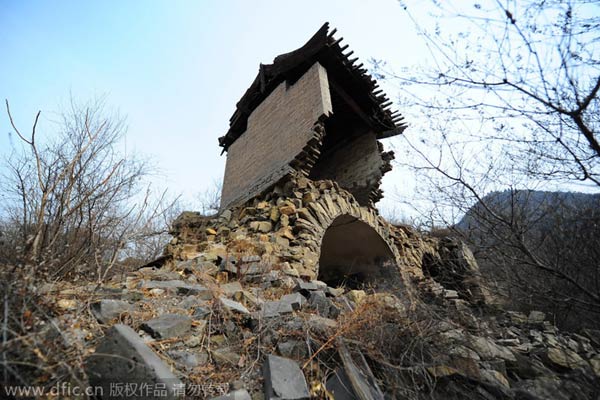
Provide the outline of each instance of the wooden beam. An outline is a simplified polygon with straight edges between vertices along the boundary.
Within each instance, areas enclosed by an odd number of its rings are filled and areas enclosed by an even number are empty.
[[[360,118],[364,120],[370,128],[374,125],[371,119],[360,107],[349,94],[347,94],[343,88],[332,79],[330,77],[329,82],[330,86],[348,105]]]

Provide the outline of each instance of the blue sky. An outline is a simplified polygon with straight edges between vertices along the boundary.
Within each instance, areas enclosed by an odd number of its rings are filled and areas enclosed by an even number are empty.
[[[406,65],[406,56],[417,51],[412,47],[417,39],[395,0],[363,1],[32,1],[25,2],[0,0],[0,96],[9,100],[16,121],[23,131],[29,130],[37,109],[42,111],[39,135],[52,135],[52,121],[71,96],[80,102],[106,94],[108,104],[128,118],[127,148],[153,158],[162,172],[154,185],[168,188],[174,193],[182,192],[187,199],[222,178],[225,160],[217,144],[217,138],[226,132],[236,103],[256,75],[260,62],[270,63],[275,56],[299,47],[327,20],[332,25],[364,62],[373,56]],[[3,109],[0,113],[0,153],[5,154],[10,151],[8,119]],[[388,177],[384,185],[391,187],[396,184]]]

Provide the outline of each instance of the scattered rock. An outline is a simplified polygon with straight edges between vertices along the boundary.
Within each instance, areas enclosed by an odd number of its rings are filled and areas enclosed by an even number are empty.
[[[167,353],[175,362],[183,366],[188,369],[192,369],[202,364],[208,363],[208,355],[205,353],[196,354],[189,351],[181,350],[172,350]]]
[[[582,367],[586,366],[587,362],[581,358],[578,354],[566,348],[561,348],[551,347],[547,349],[546,356],[553,366],[557,366],[560,368],[565,368],[570,369]]]
[[[192,318],[196,320],[201,320],[206,318],[211,314],[212,310],[209,308],[205,306],[198,306],[193,308]]]
[[[337,297],[340,296],[345,292],[344,288],[337,288],[327,287],[327,294],[333,297]]]
[[[298,280],[296,287],[295,286],[294,291],[299,292],[307,296],[308,297],[311,291],[314,291],[319,289],[319,288],[316,283],[312,282],[306,282],[302,280]]]
[[[235,281],[233,282],[221,285],[220,288],[223,292],[225,296],[230,297],[232,297],[239,293],[243,291],[243,289],[239,281]]]
[[[272,223],[269,221],[254,221],[250,223],[250,228],[255,231],[266,233],[270,232],[272,229]]]
[[[507,378],[501,372],[494,370],[490,370],[482,369],[480,372],[482,380],[495,384],[499,384],[505,388],[510,389],[510,384]]]
[[[295,361],[285,358],[273,355],[268,355],[263,367],[264,385],[265,399],[287,399],[308,400],[310,396],[306,380],[299,366]]]
[[[187,347],[192,348],[200,346],[202,343],[202,339],[201,337],[196,335],[191,335],[184,343],[184,345]]]
[[[216,349],[211,352],[212,356],[217,363],[225,364],[229,364],[234,366],[238,366],[240,364],[241,356],[230,347],[225,347]]]
[[[362,300],[366,298],[366,292],[362,290],[350,290],[347,294],[348,299],[356,304],[359,304]]]
[[[470,342],[466,344],[479,354],[483,359],[490,360],[497,358],[503,359],[509,361],[517,361],[512,351],[505,347],[495,344],[491,339],[482,337],[471,337]]]
[[[277,344],[277,348],[281,356],[289,358],[298,359],[302,359],[308,356],[308,349],[306,343],[298,340],[288,340]]]
[[[293,293],[282,296],[281,300],[280,301],[284,302],[289,303],[293,310],[299,310],[303,307],[306,302],[306,298],[299,293]]]
[[[211,291],[207,288],[201,285],[197,284],[190,284],[180,280],[172,280],[170,281],[152,281],[142,282],[141,287],[143,289],[152,289],[175,290],[178,294],[189,295],[194,295],[198,296],[201,300],[208,300],[212,299],[212,295]]]
[[[322,317],[315,315],[311,315],[307,322],[310,329],[319,334],[327,334],[329,331],[337,328],[337,322],[331,319]]]
[[[132,384],[139,388],[143,385],[154,387],[158,384],[163,385],[165,392],[161,399],[177,399],[175,389],[183,383],[172,373],[170,369],[141,339],[129,326],[118,324],[111,327],[92,355],[86,360],[85,369],[89,379],[90,387],[103,387],[104,398],[108,398],[109,394],[116,384]],[[142,398],[146,399],[157,398],[152,396],[152,392],[148,393],[140,392],[130,398]]]
[[[231,311],[246,315],[249,315],[250,313],[246,307],[240,303],[220,296],[219,300],[223,307],[228,310]]]
[[[166,314],[157,318],[147,321],[141,325],[141,328],[148,333],[155,339],[164,339],[174,337],[183,336],[191,330],[191,320],[188,316],[177,314]]]
[[[59,299],[57,303],[58,307],[64,310],[73,310],[77,309],[78,305],[77,301],[73,299]]]
[[[437,365],[435,366],[427,367],[427,370],[432,377],[435,378],[439,378],[460,374],[458,370],[449,366],[445,365]]]
[[[352,388],[352,383],[343,369],[344,368],[337,368],[329,377],[326,382],[325,386],[327,390],[332,394],[335,400],[354,400],[358,399]]]
[[[539,324],[543,323],[545,319],[545,315],[543,312],[537,311],[531,311],[528,316],[526,321],[530,324]]]
[[[130,313],[133,309],[132,305],[124,301],[120,300],[109,299],[105,299],[99,301],[92,304],[90,308],[92,313],[97,320],[102,324],[106,324],[112,320],[119,317],[122,313]]]
[[[339,308],[333,304],[333,302],[326,296],[325,292],[320,290],[311,292],[310,296],[309,301],[310,306],[321,316],[328,318],[336,318],[339,316],[340,312]]]
[[[267,301],[263,303],[262,308],[262,315],[266,318],[270,318],[277,317],[283,314],[293,313],[294,310],[291,303],[279,300],[280,301]]]

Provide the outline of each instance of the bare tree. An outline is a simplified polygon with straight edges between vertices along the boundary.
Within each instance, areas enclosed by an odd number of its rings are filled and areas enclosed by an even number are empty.
[[[206,188],[203,192],[199,192],[196,196],[197,201],[200,208],[200,214],[207,216],[217,214],[220,208],[222,187],[222,181],[213,181],[211,186]]]
[[[510,274],[523,293],[535,293],[538,301],[544,298],[569,303],[589,311],[600,312],[600,292],[593,236],[575,243],[572,239],[574,225],[593,233],[596,221],[589,219],[591,225],[581,226],[583,213],[565,214],[565,207],[545,207],[540,204],[532,210],[518,193],[527,193],[524,189],[551,188],[582,188],[596,192],[600,186],[600,111],[598,95],[600,88],[600,4],[584,0],[558,1],[484,1],[472,3],[431,1],[430,6],[408,0],[400,2],[406,15],[414,24],[431,56],[427,67],[417,66],[394,73],[383,63],[374,61],[376,75],[398,86],[408,114],[417,122],[405,135],[401,145],[406,151],[405,163],[419,175],[419,189],[430,206],[423,216],[432,224],[452,226],[476,204],[476,210],[470,214],[477,219],[478,235],[486,234],[486,241],[470,236],[472,244],[479,246],[477,254],[495,262],[497,275]],[[508,200],[509,208],[494,203],[486,194],[495,190],[508,190],[514,195]],[[546,221],[552,220],[552,232],[542,235],[538,226],[541,210]]]
[[[30,135],[25,135],[17,127],[6,100],[7,112],[13,128],[22,145],[7,161],[2,187],[6,197],[4,208],[5,225],[12,226],[12,237],[18,251],[15,261],[34,265],[36,272],[47,274],[48,278],[63,277],[71,273],[95,271],[98,279],[103,279],[119,260],[133,240],[158,234],[155,229],[149,229],[152,223],[166,211],[165,194],[154,200],[151,192],[144,189],[144,180],[153,170],[145,160],[121,152],[119,146],[125,132],[124,120],[117,115],[108,113],[101,99],[84,105],[79,105],[72,101],[68,110],[61,115],[57,135],[40,140],[36,131],[40,113],[36,117]]]

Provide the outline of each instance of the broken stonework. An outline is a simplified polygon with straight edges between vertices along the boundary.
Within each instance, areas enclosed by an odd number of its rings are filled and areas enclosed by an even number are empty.
[[[147,321],[141,325],[141,328],[147,332],[153,337],[157,339],[165,339],[173,337],[183,336],[189,332],[191,328],[191,320],[188,316],[176,314],[166,314],[157,318]]]
[[[111,389],[117,384],[134,384],[139,388],[144,386],[153,388],[149,393],[141,390],[132,394],[127,398],[144,399],[175,399],[175,388],[183,383],[171,372],[169,367],[151,350],[131,328],[125,325],[117,324],[112,327],[90,357],[86,360],[85,367],[91,387],[103,387],[103,394],[102,399],[121,398],[120,396],[111,397]],[[157,395],[153,390],[156,386],[165,388]]]
[[[223,307],[228,310],[231,311],[246,315],[250,314],[250,313],[246,307],[240,303],[223,297],[222,296],[219,300]]]
[[[300,400],[305,399],[309,399],[310,395],[306,381],[301,369],[295,361],[281,357],[272,355],[268,355],[263,367],[265,397],[267,400],[282,399],[280,400],[288,399],[290,400],[295,399]]]
[[[101,323],[105,324],[116,318],[120,316],[124,313],[130,313],[133,309],[132,305],[127,302],[121,300],[109,299],[105,299],[99,301],[92,304],[90,308],[92,313],[97,320]]]
[[[278,317],[283,314],[293,313],[294,310],[292,306],[289,302],[282,301],[281,299],[277,301],[268,301],[262,304],[262,313],[263,317],[268,318]]]
[[[191,295],[197,295],[200,299],[205,300],[209,300],[212,298],[212,294],[209,289],[201,285],[187,283],[183,281],[177,280],[173,280],[169,281],[151,281],[143,282],[141,286],[142,289],[152,289],[175,290],[178,294]]]

